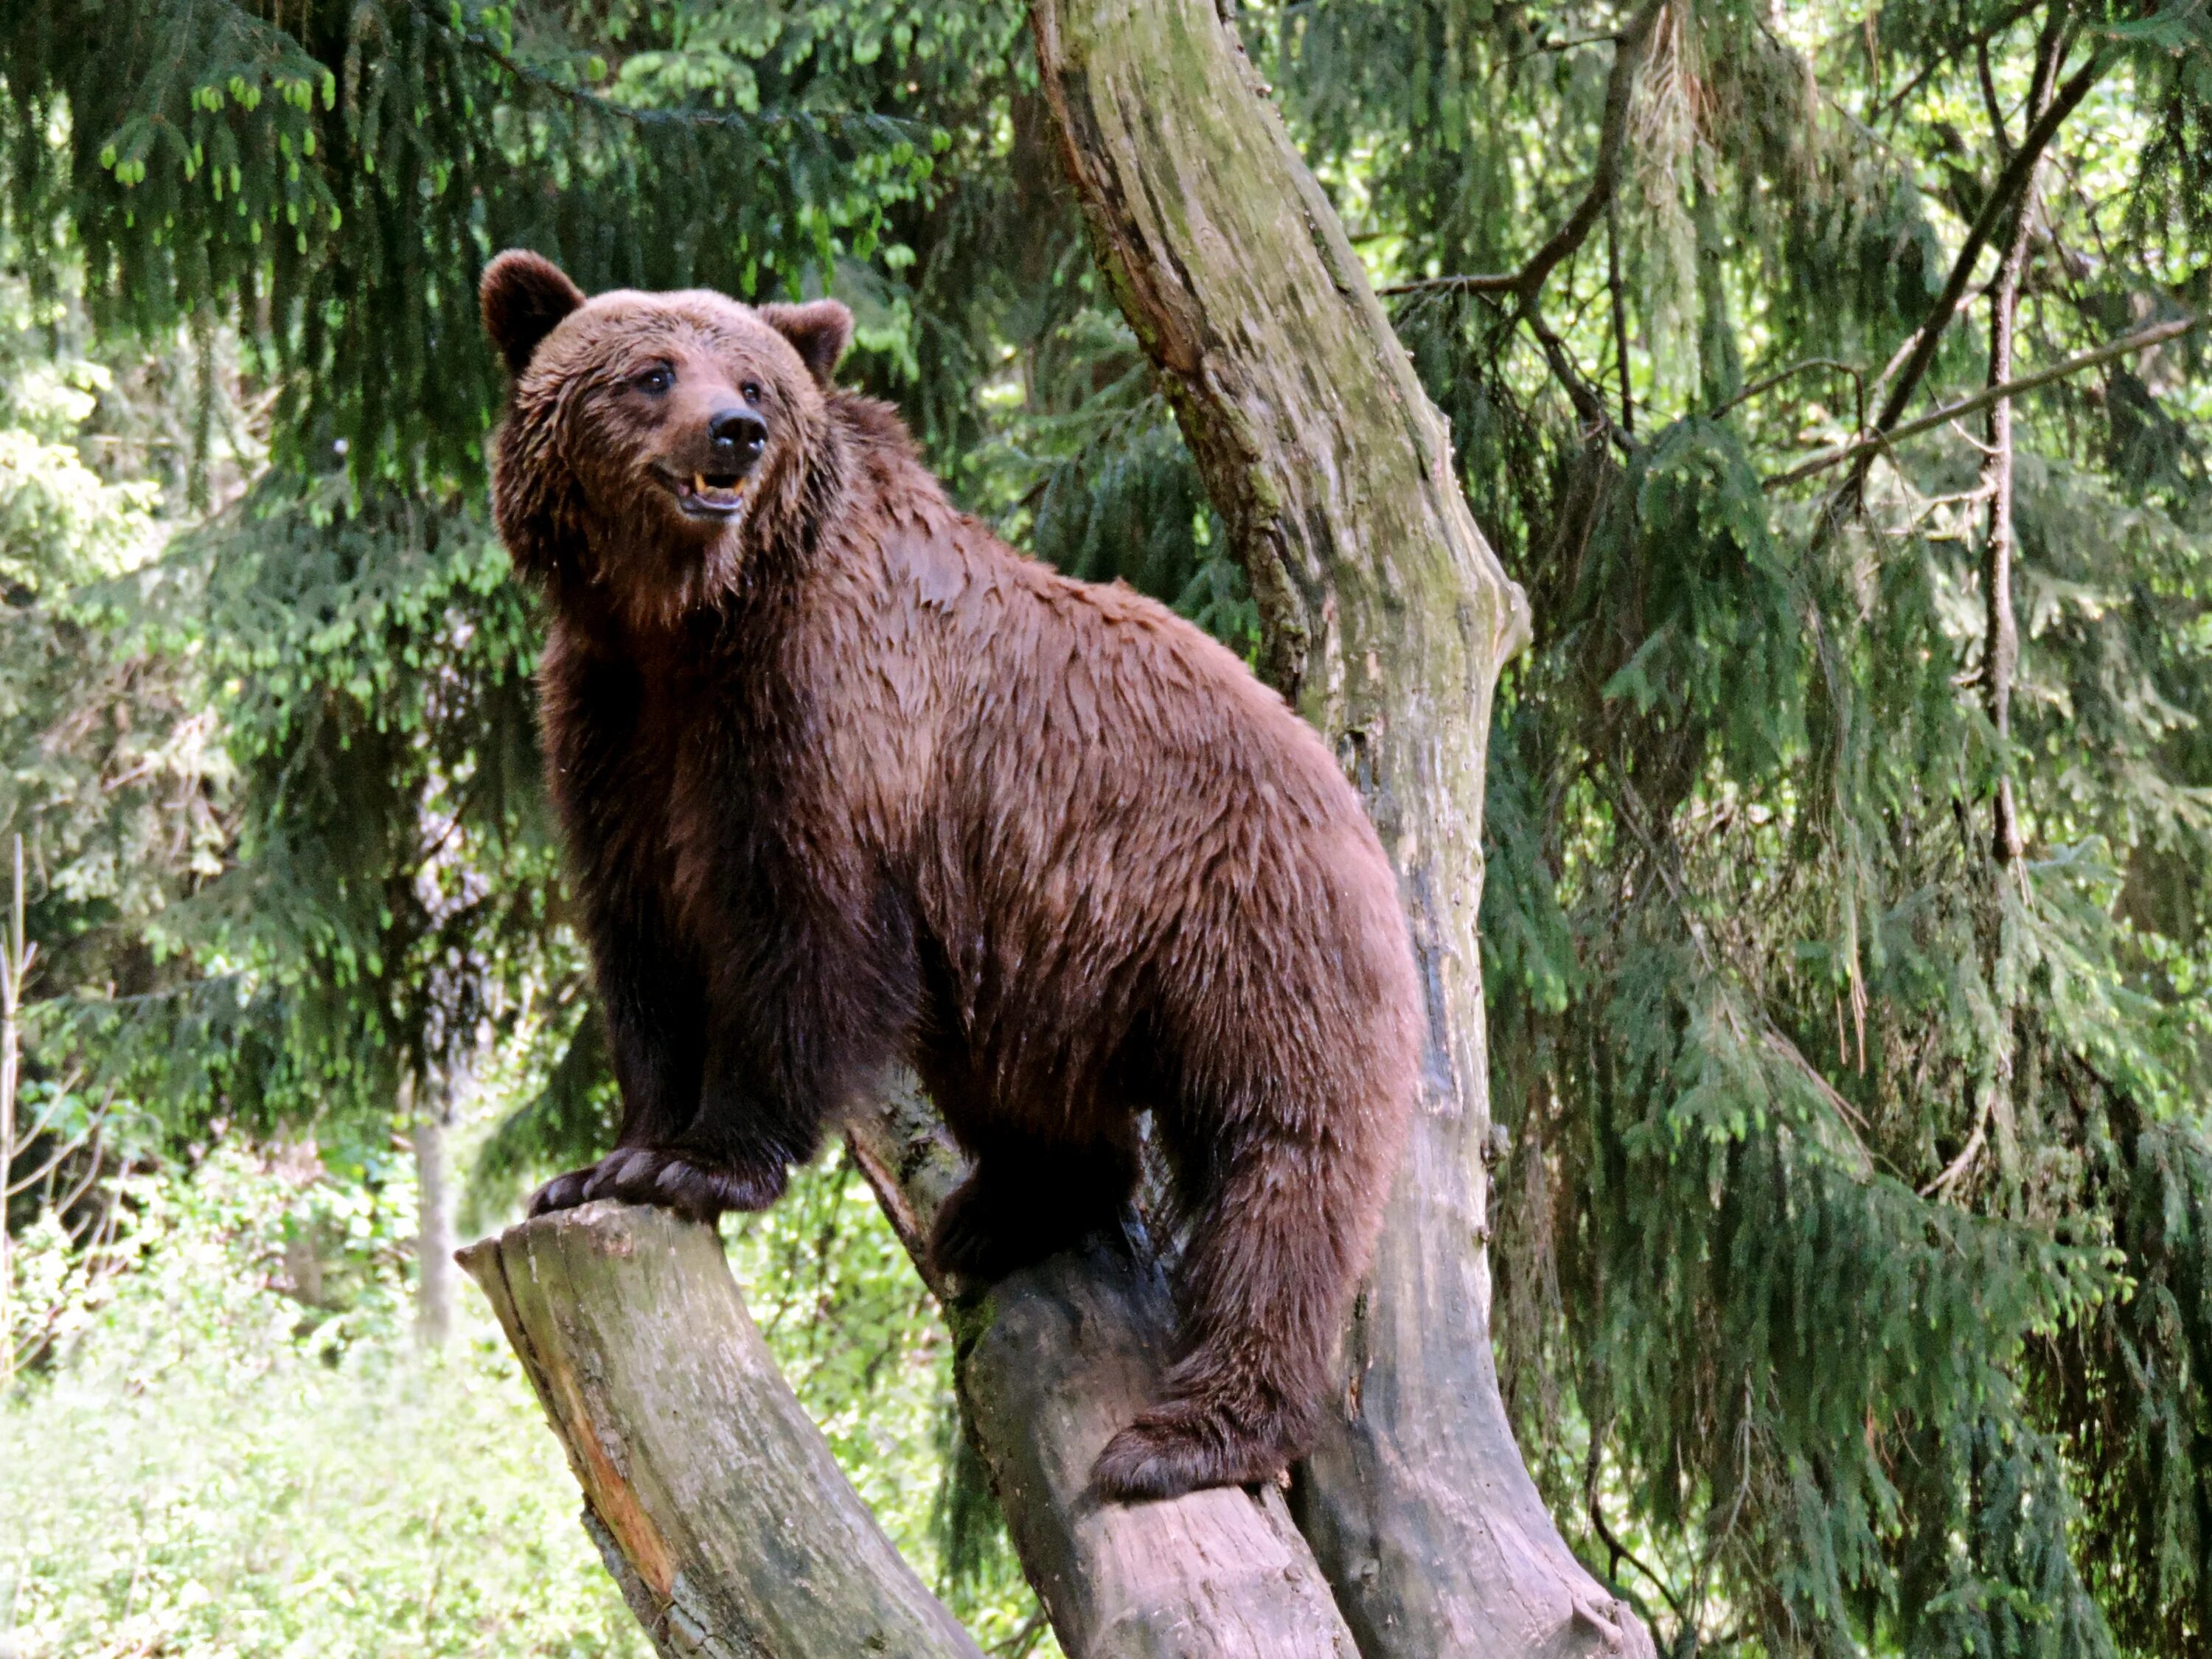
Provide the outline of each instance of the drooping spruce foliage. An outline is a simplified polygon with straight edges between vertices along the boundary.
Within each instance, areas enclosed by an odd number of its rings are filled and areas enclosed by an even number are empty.
[[[2203,1654],[2212,1638],[2212,502],[2199,336],[2103,357],[2019,396],[1796,476],[1809,461],[2013,379],[2198,312],[2212,214],[2212,26],[2189,0],[1495,4],[1494,0],[1247,0],[1237,27],[1371,268],[1456,441],[1468,497],[1533,604],[1534,642],[1507,671],[1493,740],[1485,964],[1492,1006],[1497,1344],[1521,1441],[1566,1533],[1679,1651]],[[1258,622],[1157,387],[1090,267],[1011,0],[534,4],[80,2],[4,10],[5,213],[15,283],[66,381],[70,339],[139,340],[169,397],[173,512],[196,521],[155,560],[7,568],[11,738],[15,817],[53,846],[38,926],[71,946],[49,1019],[53,1055],[120,1054],[166,1121],[389,1107],[393,1076],[496,1034],[541,1046],[543,1091],[492,1140],[488,1171],[511,1181],[599,1137],[608,1096],[529,753],[531,619],[482,523],[482,452],[499,386],[472,319],[475,270],[511,241],[555,253],[582,280],[838,293],[862,323],[853,376],[896,400],[963,500],[1066,568],[1146,587],[1247,649]],[[132,679],[131,732],[72,702],[56,651]],[[16,427],[68,435],[18,394]]]

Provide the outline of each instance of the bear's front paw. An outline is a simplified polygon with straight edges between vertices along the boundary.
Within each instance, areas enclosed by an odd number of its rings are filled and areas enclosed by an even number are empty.
[[[763,1210],[781,1195],[787,1175],[781,1167],[765,1170],[714,1168],[678,1152],[625,1147],[614,1152],[591,1168],[563,1174],[540,1188],[531,1203],[531,1215],[537,1216],[602,1198],[669,1208],[692,1219],[710,1224],[726,1210]]]
[[[583,1201],[583,1187],[596,1170],[596,1165],[562,1174],[541,1186],[531,1197],[527,1212],[532,1218],[576,1206]]]

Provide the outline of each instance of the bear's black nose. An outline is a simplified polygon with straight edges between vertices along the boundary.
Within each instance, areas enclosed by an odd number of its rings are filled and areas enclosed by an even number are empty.
[[[761,457],[768,434],[765,423],[757,414],[744,407],[730,406],[717,411],[708,420],[708,434],[718,459],[727,459],[741,469],[750,469]]]

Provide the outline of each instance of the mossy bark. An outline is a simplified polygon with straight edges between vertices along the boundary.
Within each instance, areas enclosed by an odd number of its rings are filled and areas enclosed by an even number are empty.
[[[1526,632],[1525,603],[1474,522],[1455,477],[1446,423],[1423,392],[1326,198],[1300,158],[1212,0],[1031,0],[1042,79],[1102,269],[1170,390],[1184,433],[1243,559],[1262,612],[1267,672],[1331,743],[1363,795],[1396,866],[1431,1001],[1430,1082],[1374,1265],[1347,1337],[1343,1384],[1322,1444],[1301,1472],[1294,1506],[1366,1656],[1650,1651],[1644,1626],[1582,1568],[1556,1532],[1511,1439],[1488,1348],[1483,1148],[1489,1125],[1477,924],[1486,744],[1496,671]]]

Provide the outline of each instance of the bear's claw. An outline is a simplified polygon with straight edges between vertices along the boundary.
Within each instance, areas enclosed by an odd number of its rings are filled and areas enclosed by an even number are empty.
[[[617,1149],[592,1166],[559,1176],[539,1188],[529,1205],[531,1216],[544,1215],[599,1198],[669,1208],[692,1219],[711,1224],[725,1210],[760,1210],[773,1203],[785,1188],[784,1171],[717,1170],[680,1152],[635,1147]]]

